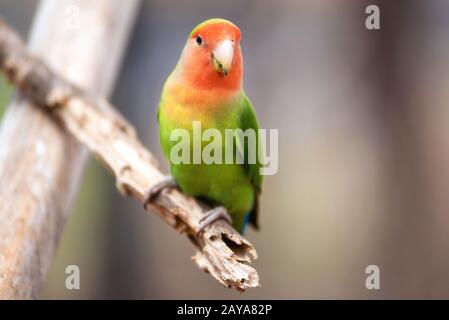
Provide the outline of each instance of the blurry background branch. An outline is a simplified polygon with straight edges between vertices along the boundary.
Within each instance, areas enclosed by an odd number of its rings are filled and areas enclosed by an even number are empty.
[[[19,94],[11,102],[4,116],[0,132],[0,237],[0,299],[37,297],[43,284],[64,226],[73,203],[88,155],[85,149],[41,109],[35,107]],[[97,1],[77,1],[76,7],[67,7],[64,1],[41,1],[31,28],[28,50],[48,63],[51,68],[79,86],[105,96],[111,93],[137,9],[138,1],[103,0]],[[0,34],[3,40],[18,42],[13,35],[10,39],[6,28],[2,28]],[[0,56],[4,63],[10,58],[4,50]],[[89,26],[88,30],[80,28],[84,24]]]
[[[0,23],[0,66],[12,83],[16,85],[26,96],[39,105],[48,107],[56,118],[114,174],[117,180],[117,186],[121,193],[129,195],[142,202],[146,191],[163,178],[152,155],[145,149],[138,139],[132,126],[116,112],[114,108],[104,100],[91,97],[56,75],[44,64],[27,53],[18,36],[5,24]],[[184,196],[176,190],[164,191],[156,200],[154,206],[161,217],[179,232],[185,233],[199,250],[194,258],[199,267],[209,273],[225,286],[242,291],[249,287],[259,286],[259,280],[256,270],[246,264],[257,257],[256,253],[252,245],[224,222],[220,221],[207,228],[204,233],[198,233],[198,221],[207,209],[192,199]]]

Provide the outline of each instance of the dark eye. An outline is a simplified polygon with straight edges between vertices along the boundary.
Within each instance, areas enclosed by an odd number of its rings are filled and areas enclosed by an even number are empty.
[[[201,46],[203,44],[203,40],[201,36],[199,35],[196,36],[196,41],[197,45]]]

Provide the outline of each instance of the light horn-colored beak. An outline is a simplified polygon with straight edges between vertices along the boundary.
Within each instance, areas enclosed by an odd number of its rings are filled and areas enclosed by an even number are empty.
[[[227,75],[231,67],[234,56],[234,43],[230,40],[225,40],[220,42],[212,52],[213,56],[212,58],[214,66],[217,71]]]

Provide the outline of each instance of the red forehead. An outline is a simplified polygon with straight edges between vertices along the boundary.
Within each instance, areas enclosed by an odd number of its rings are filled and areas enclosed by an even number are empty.
[[[193,32],[192,37],[196,37],[199,33],[204,39],[215,40],[230,39],[238,41],[241,39],[241,32],[239,28],[235,25],[230,22],[216,22],[200,26]]]

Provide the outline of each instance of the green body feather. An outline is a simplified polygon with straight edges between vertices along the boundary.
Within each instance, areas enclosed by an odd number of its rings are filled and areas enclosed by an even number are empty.
[[[192,138],[192,121],[201,121],[202,130],[209,128],[216,128],[222,133],[223,141],[223,164],[174,164],[170,162],[170,173],[176,180],[182,191],[190,195],[207,201],[214,205],[222,205],[226,208],[233,219],[233,226],[242,233],[249,220],[257,227],[257,207],[258,196],[261,190],[262,178],[259,171],[260,163],[257,156],[257,164],[248,164],[247,154],[248,146],[242,141],[233,141],[233,149],[245,154],[245,164],[224,164],[224,158],[226,145],[224,141],[224,130],[240,128],[244,131],[249,128],[254,129],[257,137],[258,123],[253,106],[243,91],[215,106],[191,106],[186,106],[179,102],[180,91],[174,94],[165,85],[158,110],[158,119],[160,127],[160,140],[164,154],[170,161],[170,150],[178,142],[169,140],[172,130],[179,128],[186,129]],[[209,142],[202,142],[204,147]],[[192,144],[190,150],[194,150]]]

